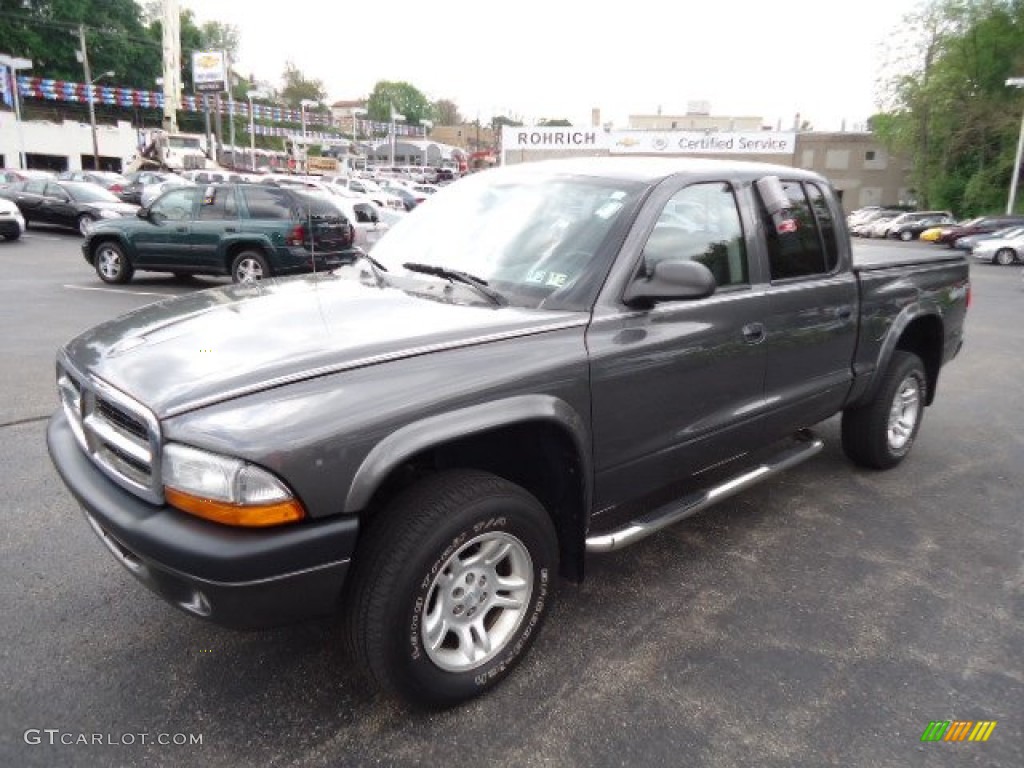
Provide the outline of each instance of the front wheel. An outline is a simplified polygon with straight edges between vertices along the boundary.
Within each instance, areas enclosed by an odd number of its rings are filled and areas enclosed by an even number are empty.
[[[904,231],[900,232],[900,239],[904,242],[908,242],[914,239],[913,232],[904,230]]]
[[[94,267],[100,279],[107,283],[114,284],[126,283],[131,279],[134,270],[120,245],[112,241],[106,241],[101,243],[94,249]]]
[[[875,399],[864,406],[843,411],[841,428],[843,448],[848,457],[858,465],[876,469],[888,469],[900,463],[910,451],[921,424],[927,393],[927,380],[921,359],[912,353],[897,349],[883,378]]]
[[[347,637],[357,661],[382,688],[412,703],[430,707],[448,707],[481,694],[500,682],[522,658],[538,632],[549,606],[558,557],[557,538],[550,517],[538,501],[524,489],[494,475],[472,470],[457,470],[431,476],[401,493],[372,523],[357,555],[347,597]]]
[[[994,259],[997,264],[1001,266],[1008,266],[1013,264],[1016,259],[1015,252],[1009,248],[1001,248],[995,254]]]

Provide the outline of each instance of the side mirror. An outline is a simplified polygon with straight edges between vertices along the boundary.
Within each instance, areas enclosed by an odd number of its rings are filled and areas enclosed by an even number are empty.
[[[650,306],[660,301],[695,299],[705,298],[713,294],[717,286],[715,278],[708,267],[697,261],[679,259],[663,260],[655,265],[651,275],[637,279],[627,288],[624,298],[625,303],[630,306]]]
[[[148,208],[144,207],[140,207],[137,211],[136,214],[138,218],[148,220],[150,216],[150,212]]]

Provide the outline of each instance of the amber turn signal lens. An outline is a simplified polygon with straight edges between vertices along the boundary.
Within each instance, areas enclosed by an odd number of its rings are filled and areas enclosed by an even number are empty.
[[[298,521],[305,517],[305,512],[301,504],[294,499],[265,505],[239,505],[197,497],[169,487],[165,487],[165,498],[169,504],[187,513],[222,524],[240,527],[269,527]]]

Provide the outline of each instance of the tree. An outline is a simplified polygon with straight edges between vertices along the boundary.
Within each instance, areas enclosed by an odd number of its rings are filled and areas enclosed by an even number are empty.
[[[207,21],[200,28],[200,34],[203,48],[209,50],[221,50],[226,51],[229,61],[233,62],[237,60],[240,40],[240,34],[238,29],[235,25],[214,21]]]
[[[159,68],[160,48],[149,45],[140,6],[133,0],[0,0],[0,8],[4,13],[0,27],[0,51],[33,60],[33,73],[43,77],[81,82],[84,78],[83,66],[75,55],[79,48],[78,25],[85,24],[86,40],[92,71],[97,74],[110,70],[115,71],[117,83],[144,86],[147,80],[151,83]]]
[[[496,133],[500,132],[502,126],[518,127],[523,125],[522,122],[504,115],[497,115],[492,117],[491,124],[492,130]]]
[[[461,124],[463,120],[458,107],[454,101],[447,99],[441,99],[434,102],[432,108],[434,119],[439,125],[448,126],[453,126]]]
[[[433,114],[431,103],[422,92],[407,82],[378,81],[369,97],[367,104],[368,116],[371,120],[382,122],[390,121],[393,107],[395,113],[404,115],[406,124],[417,125],[424,119],[429,119]]]
[[[896,73],[880,85],[884,112],[871,118],[871,126],[891,148],[908,153],[912,159],[912,179],[922,205],[933,208],[950,208],[964,215],[1000,209],[1012,170],[1016,142],[1017,118],[1021,109],[1019,93],[1005,86],[1006,78],[1024,73],[1024,4],[1016,0],[932,0],[918,12],[907,17],[904,27],[910,34],[896,42],[895,52],[913,51],[888,68]]]
[[[318,79],[309,79],[299,70],[293,62],[287,60],[284,72],[282,76],[283,86],[280,93],[282,99],[290,106],[294,108],[299,108],[303,99],[323,101],[327,95],[322,81]]]
[[[555,127],[572,127],[573,123],[565,118],[553,119],[542,118],[537,123],[538,126]]]

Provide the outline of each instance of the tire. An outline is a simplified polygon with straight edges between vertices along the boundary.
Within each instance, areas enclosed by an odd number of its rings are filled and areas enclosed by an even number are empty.
[[[1016,254],[1011,248],[1003,248],[996,251],[993,261],[1000,266],[1011,266],[1016,260]]]
[[[88,235],[95,223],[95,219],[86,214],[80,214],[77,219],[77,226],[78,230],[83,237]]]
[[[844,411],[841,426],[843,449],[847,456],[857,465],[877,469],[889,469],[900,463],[910,451],[920,427],[927,397],[927,380],[923,363],[916,354],[897,349],[884,376],[874,400],[866,405]]]
[[[914,239],[913,231],[905,230],[899,233],[899,238],[904,242],[908,242]]]
[[[550,604],[558,556],[557,538],[551,519],[540,503],[524,489],[494,475],[474,470],[456,470],[433,475],[401,493],[372,523],[356,557],[346,600],[346,639],[355,658],[381,688],[411,704],[433,708],[449,707],[484,693],[504,679],[525,654],[538,633]],[[472,562],[486,550],[497,556],[492,562]]]
[[[127,283],[132,277],[134,270],[122,247],[114,241],[106,240],[97,244],[93,250],[93,264],[96,271],[101,280],[110,284],[120,284]]]
[[[14,241],[18,240],[21,236],[21,231],[13,234],[8,234],[4,235],[4,239],[8,241]]]
[[[271,270],[264,255],[254,250],[244,250],[239,253],[232,262],[231,276],[234,283],[251,283],[272,276]]]

